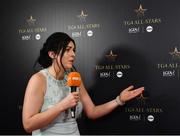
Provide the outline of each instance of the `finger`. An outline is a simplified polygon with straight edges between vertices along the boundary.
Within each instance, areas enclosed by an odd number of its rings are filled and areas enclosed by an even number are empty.
[[[142,87],[135,89],[138,91],[142,91],[140,92],[144,91],[144,87]]]
[[[78,101],[79,103],[79,97],[75,97],[76,104]]]
[[[80,93],[78,92],[72,92],[73,95],[78,95]]]
[[[75,99],[79,99],[79,96],[74,96]]]
[[[79,97],[79,93],[78,92],[74,92],[71,94],[75,97]]]
[[[79,102],[79,99],[76,99],[76,103]]]
[[[123,91],[129,91],[133,89],[135,87],[132,85],[130,86]]]
[[[144,91],[144,87],[139,87],[141,88],[138,88],[132,91],[132,94],[136,96],[140,94]]]

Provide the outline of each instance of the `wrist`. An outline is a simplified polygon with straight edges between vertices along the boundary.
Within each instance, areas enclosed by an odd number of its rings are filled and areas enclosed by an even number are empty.
[[[122,106],[126,103],[123,101],[121,101],[119,96],[117,96],[115,100],[116,102],[119,106]]]
[[[68,108],[66,104],[66,103],[63,102],[65,101],[62,101],[58,103],[57,103],[56,107],[57,105],[59,112],[63,112],[64,111]]]

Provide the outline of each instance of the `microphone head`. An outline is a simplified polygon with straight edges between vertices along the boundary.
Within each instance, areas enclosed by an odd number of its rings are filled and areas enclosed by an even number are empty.
[[[70,87],[72,86],[79,87],[81,83],[81,78],[79,73],[77,72],[70,72],[67,77],[67,86],[71,86]]]

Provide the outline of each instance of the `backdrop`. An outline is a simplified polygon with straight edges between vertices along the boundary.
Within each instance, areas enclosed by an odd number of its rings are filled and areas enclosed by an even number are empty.
[[[1,119],[0,124],[0,134],[26,134],[22,126],[21,114],[24,95],[26,86],[29,79],[34,72],[33,65],[39,53],[40,49],[48,36],[54,32],[61,31],[68,33],[76,41],[77,47],[76,61],[75,65],[81,73],[84,83],[94,103],[98,105],[111,100],[115,98],[122,90],[130,85],[134,85],[136,87],[145,86],[145,92],[140,97],[128,102],[124,107],[119,107],[110,114],[102,118],[93,121],[88,119],[83,113],[78,121],[81,134],[180,134],[180,110],[179,106],[180,100],[179,71],[180,73],[180,26],[180,1],[176,0],[115,0],[45,0],[41,1],[33,0],[26,1],[22,0],[17,1],[3,0],[0,5],[1,14],[0,45],[0,97],[0,115]]]

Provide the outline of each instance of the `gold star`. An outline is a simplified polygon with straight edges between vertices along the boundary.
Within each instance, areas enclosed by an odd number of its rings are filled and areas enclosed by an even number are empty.
[[[148,99],[148,97],[144,97],[142,93],[141,94],[139,97],[136,98],[139,99],[143,100]]]
[[[85,20],[88,15],[87,13],[86,15],[82,9],[80,16],[79,14],[77,17],[80,18],[81,21],[87,21]]]
[[[140,96],[135,99],[139,100],[141,103],[145,104],[147,98],[148,100],[148,97],[143,96],[142,92]]]
[[[113,61],[115,61],[115,60],[117,56],[117,54],[113,54],[113,53],[112,49],[108,55],[106,55],[107,58]]]
[[[180,53],[177,48],[178,47],[175,47],[173,52],[169,52],[170,56],[171,54],[173,58],[179,58],[180,60]]]
[[[140,3],[139,9],[137,9],[133,10],[138,14],[136,15],[141,17],[144,16],[144,12],[148,9],[143,9],[142,5]]]
[[[33,18],[32,15],[26,20],[30,26],[31,24],[35,25],[34,24],[36,20],[36,19]]]

